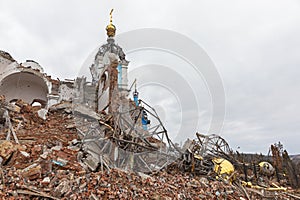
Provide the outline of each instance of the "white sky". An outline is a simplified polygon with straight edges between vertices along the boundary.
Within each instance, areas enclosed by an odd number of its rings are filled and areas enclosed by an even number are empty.
[[[249,0],[245,1],[235,0],[218,1],[214,0],[205,0],[184,1],[174,0],[154,1],[136,0],[126,1],[122,0],[98,1],[90,0],[86,1],[72,0],[0,0],[0,49],[9,52],[18,62],[23,62],[27,59],[32,59],[40,63],[47,73],[53,77],[66,78],[75,78],[79,73],[81,67],[85,60],[96,47],[105,42],[106,38],[104,29],[108,22],[110,9],[114,8],[114,23],[117,27],[118,34],[141,28],[158,28],[171,30],[183,34],[198,43],[206,52],[213,61],[223,81],[226,98],[226,117],[221,135],[228,141],[231,147],[236,150],[239,145],[241,152],[258,152],[267,153],[270,144],[280,141],[291,154],[300,152],[298,143],[300,134],[300,78],[300,55],[300,2],[296,0]],[[159,107],[159,103],[155,102],[166,120],[176,119],[174,111]],[[204,117],[197,128],[201,132],[205,132],[207,123]],[[132,62],[134,58],[141,59],[142,55],[129,56]],[[201,113],[209,112],[201,106]],[[172,127],[172,121],[167,121],[168,127]],[[144,56],[152,57],[149,53],[145,52]]]

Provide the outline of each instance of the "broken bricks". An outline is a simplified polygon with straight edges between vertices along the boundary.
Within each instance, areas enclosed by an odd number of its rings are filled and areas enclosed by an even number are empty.
[[[63,109],[59,109],[50,111],[42,126],[39,121],[31,120],[35,116],[23,110],[22,113],[14,113],[11,117],[13,125],[17,125],[14,119],[17,118],[22,121],[22,126],[17,133],[23,147],[16,145],[12,142],[0,143],[0,149],[1,157],[5,158],[13,156],[8,165],[4,165],[1,169],[0,178],[0,199],[9,199],[13,195],[23,198],[32,198],[47,197],[53,199],[109,199],[193,199],[247,199],[247,195],[240,189],[243,187],[250,198],[255,199],[270,197],[281,199],[285,197],[291,197],[286,194],[297,196],[295,192],[289,188],[278,184],[277,191],[275,186],[270,185],[270,191],[266,190],[261,197],[262,193],[257,193],[257,189],[246,186],[239,186],[222,181],[222,179],[216,180],[212,165],[211,174],[199,175],[189,172],[184,172],[179,168],[167,166],[163,169],[152,173],[142,173],[110,168],[101,165],[101,159],[89,154],[76,157],[84,152],[81,150],[82,143],[75,129],[68,126],[69,124],[73,124],[72,119]],[[229,156],[228,149],[224,140],[219,140],[223,146],[221,149],[215,148],[210,141],[205,142],[209,145],[212,155],[228,152],[222,156]],[[197,159],[196,164],[214,164],[212,163],[205,163],[208,158],[213,159],[204,155],[199,151],[190,158],[190,161]],[[237,178],[240,178],[243,173],[239,168],[234,168],[235,172],[237,171]],[[108,161],[102,157],[103,165]],[[28,105],[28,112],[34,112]],[[282,191],[278,188],[286,188],[288,191]],[[92,145],[88,149],[92,149],[97,150]],[[222,169],[216,171],[223,172]],[[255,186],[255,181],[251,184]],[[213,139],[219,139],[217,136]],[[80,166],[86,166],[86,169]],[[177,163],[176,160],[173,165]],[[229,177],[232,170],[230,170]],[[252,176],[249,175],[250,180]],[[265,182],[268,183],[266,178]]]
[[[40,165],[36,163],[33,164],[20,171],[21,176],[30,180],[35,180],[33,179],[41,178],[41,165]]]
[[[15,151],[16,150],[14,144],[9,141],[5,141],[1,143],[0,146],[0,155],[3,160],[3,162],[6,162],[11,156]]]

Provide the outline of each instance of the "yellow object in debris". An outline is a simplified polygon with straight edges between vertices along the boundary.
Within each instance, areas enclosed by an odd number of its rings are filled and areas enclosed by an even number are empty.
[[[274,183],[271,184],[278,190],[283,191],[287,191],[287,188],[283,187],[281,187],[277,185]]]
[[[275,169],[274,168],[269,162],[263,161],[264,162],[260,162],[259,165],[260,171],[261,173],[266,175],[270,175],[274,174]]]
[[[271,185],[275,187],[264,187],[258,185],[254,185],[250,182],[248,182],[242,181],[242,184],[243,186],[255,189],[263,190],[272,191],[287,191],[287,188],[283,187],[280,187],[274,183],[271,183],[273,184]]]
[[[213,160],[212,160],[215,165],[214,166],[214,171],[220,176],[225,179],[228,179],[230,176],[234,171],[235,170],[233,165],[232,164],[232,163],[225,159],[221,158],[213,158]]]
[[[203,160],[203,157],[199,155],[195,154],[194,153],[194,158],[198,159],[199,160]]]
[[[247,187],[251,187],[249,188],[253,187],[252,183],[250,182],[241,181],[242,185]]]

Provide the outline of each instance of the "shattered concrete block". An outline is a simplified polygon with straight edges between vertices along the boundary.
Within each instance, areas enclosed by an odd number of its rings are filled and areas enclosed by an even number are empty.
[[[90,153],[91,154],[99,152],[101,152],[101,148],[95,143],[94,142],[92,143],[93,142],[84,144],[84,148],[86,148],[86,152]]]
[[[50,184],[50,178],[49,177],[45,177],[42,181],[41,183],[44,185],[46,185]]]
[[[62,146],[60,145],[56,146],[55,146],[51,148],[51,150],[60,151],[62,148]]]
[[[48,112],[48,110],[43,108],[37,111],[38,115],[41,119],[46,120],[46,116]]]
[[[71,142],[72,145],[76,145],[81,141],[76,140],[78,139],[73,139]]]
[[[84,164],[86,164],[91,171],[95,171],[99,165],[99,160],[91,156],[89,156],[85,159],[84,160]]]
[[[72,103],[68,102],[61,102],[61,103],[54,105],[50,107],[50,110],[62,110],[71,109],[72,107]]]
[[[61,197],[71,189],[69,181],[65,180],[64,180],[55,188],[54,192],[54,196],[59,197]]]
[[[30,158],[30,154],[24,151],[20,151],[20,152],[23,156],[28,158],[29,156]]]
[[[41,158],[46,159],[48,157],[49,153],[49,151],[45,151],[44,153],[40,155]]]
[[[100,115],[97,113],[92,109],[86,107],[80,104],[78,105],[76,105],[75,109],[74,107],[74,111],[88,117],[93,118],[97,120],[100,120]]]
[[[35,163],[31,165],[21,171],[22,176],[28,178],[29,180],[33,180],[38,178],[41,177],[41,165],[40,165],[36,163]]]
[[[76,128],[76,124],[74,123],[70,123],[72,124],[67,125],[66,128],[69,129]]]

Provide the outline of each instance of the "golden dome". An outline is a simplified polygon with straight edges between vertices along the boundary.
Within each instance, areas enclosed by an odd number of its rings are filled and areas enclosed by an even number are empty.
[[[113,8],[110,13],[110,21],[109,25],[106,26],[106,29],[108,37],[114,37],[115,35],[116,29],[115,25],[112,24],[112,16]]]

